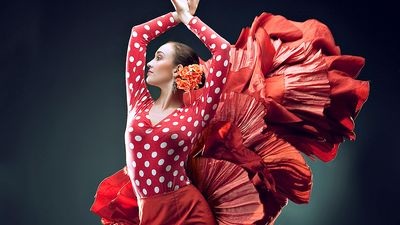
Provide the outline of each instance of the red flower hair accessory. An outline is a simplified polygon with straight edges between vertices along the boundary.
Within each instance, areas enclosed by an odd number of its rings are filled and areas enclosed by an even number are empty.
[[[190,92],[188,91],[193,90],[199,89],[199,85],[201,82],[203,71],[202,65],[196,64],[193,64],[186,66],[181,69],[178,71],[178,75],[176,78],[176,84],[178,89],[182,89],[186,92]]]

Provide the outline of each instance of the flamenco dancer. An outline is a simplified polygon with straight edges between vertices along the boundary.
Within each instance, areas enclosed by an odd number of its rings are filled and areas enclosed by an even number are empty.
[[[328,27],[315,19],[299,22],[289,20],[282,16],[264,12],[254,20],[251,28],[244,28],[235,45],[232,45],[195,15],[199,0],[171,0],[175,10],[132,28],[129,41],[126,60],[126,83],[128,116],[125,134],[126,166],[102,181],[98,187],[90,211],[100,216],[102,224],[112,225],[235,224],[273,224],[288,200],[301,204],[309,203],[312,184],[312,173],[302,154],[328,162],[335,158],[340,144],[346,138],[355,141],[354,121],[369,95],[369,81],[355,80],[365,63],[363,57],[341,54]],[[151,61],[146,63],[146,48],[149,42],[181,22],[202,41],[212,54],[210,60],[203,60],[188,46],[182,43],[170,41],[160,46]],[[146,64],[148,68],[147,83],[159,87],[162,93],[157,100],[153,100],[146,86],[144,72]]]

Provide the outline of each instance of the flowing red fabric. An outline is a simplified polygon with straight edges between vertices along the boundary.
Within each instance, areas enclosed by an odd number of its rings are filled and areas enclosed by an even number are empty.
[[[314,18],[301,22],[289,20],[282,16],[264,12],[255,18],[250,28],[243,28],[235,45],[231,45],[229,72],[224,90],[215,116],[204,131],[202,137],[190,154],[187,171],[190,178],[209,204],[218,224],[273,224],[289,200],[299,204],[309,203],[312,184],[312,172],[303,157],[302,153],[314,160],[318,158],[324,162],[329,162],[335,158],[340,144],[346,138],[353,141],[357,138],[354,131],[356,117],[367,100],[370,90],[369,81],[356,80],[366,60],[361,56],[342,55],[328,27]],[[138,212],[137,203],[128,176],[121,171],[107,178],[99,185],[91,211],[102,217],[103,224],[112,221],[119,224],[138,224]],[[190,93],[192,98],[199,97],[201,90],[195,90]],[[207,72],[211,59],[207,61],[200,59]],[[188,102],[188,95],[184,95],[184,100]]]

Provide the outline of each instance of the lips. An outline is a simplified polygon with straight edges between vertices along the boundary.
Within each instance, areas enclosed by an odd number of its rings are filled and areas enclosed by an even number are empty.
[[[149,70],[148,73],[149,74],[153,74],[153,72]]]

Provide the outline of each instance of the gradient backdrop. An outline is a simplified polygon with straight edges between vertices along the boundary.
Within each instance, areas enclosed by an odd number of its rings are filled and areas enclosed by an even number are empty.
[[[98,217],[89,211],[97,187],[101,180],[123,167],[125,162],[124,143],[124,132],[126,119],[125,64],[126,50],[131,27],[174,10],[170,0],[122,1],[47,1],[22,1],[2,3],[0,10],[1,37],[0,94],[1,119],[0,152],[0,223],[14,225],[93,225],[100,224]],[[398,142],[399,112],[399,61],[398,9],[386,1],[351,1],[281,0],[277,1],[255,0],[238,1],[218,0],[201,0],[196,15],[232,44],[236,42],[242,28],[251,25],[253,19],[264,11],[282,15],[291,20],[300,21],[315,18],[329,26],[343,54],[358,55],[366,58],[366,65],[357,79],[370,80],[371,93],[356,121],[356,142],[345,141],[335,159],[329,163],[308,160],[313,171],[313,188],[310,204],[298,205],[291,202],[286,206],[277,221],[276,225],[347,225],[360,224],[389,225],[400,224],[400,216],[398,211],[400,175],[398,165],[399,151]],[[206,47],[182,23],[148,45],[148,60],[160,45],[171,39],[189,44],[205,59],[211,56]],[[158,98],[159,91],[150,86],[153,97]]]

